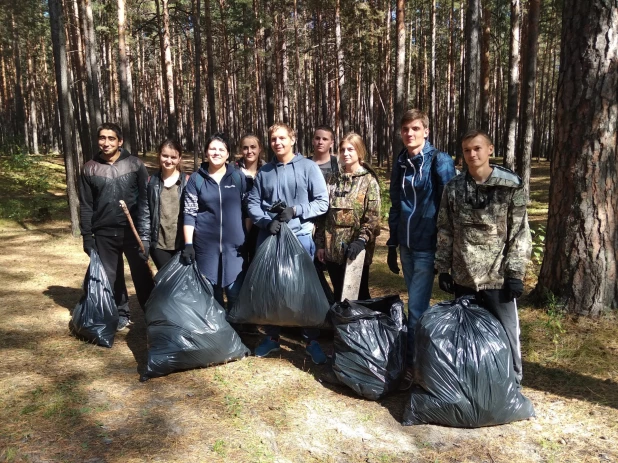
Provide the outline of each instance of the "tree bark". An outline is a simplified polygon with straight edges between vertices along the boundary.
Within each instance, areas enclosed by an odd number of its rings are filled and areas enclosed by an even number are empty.
[[[481,116],[480,127],[489,133],[490,117],[490,40],[491,18],[491,10],[489,7],[489,0],[483,0],[482,11],[482,18],[483,22],[482,35],[481,62]]]
[[[517,170],[521,177],[524,185],[526,201],[529,197],[532,149],[534,144],[534,122],[538,43],[540,0],[529,0],[528,24],[527,29],[526,58],[523,70],[523,81],[521,98],[522,114],[520,126],[520,147],[517,159]]]
[[[520,80],[519,72],[520,50],[520,0],[511,0],[511,25],[509,69],[508,90],[506,118],[505,147],[504,163],[505,167],[515,170],[515,158],[517,131],[518,99]]]
[[[539,277],[538,290],[548,290],[564,302],[568,312],[593,316],[618,307],[618,283],[616,267],[618,200],[616,157],[618,153],[618,13],[617,1],[590,0],[586,2],[564,0],[557,102],[555,147],[552,154],[550,194],[545,256]]]
[[[338,76],[339,100],[339,119],[342,124],[343,133],[349,132],[350,123],[348,109],[349,105],[348,98],[348,90],[345,79],[344,53],[342,43],[341,20],[341,13],[340,0],[336,0],[335,5],[335,32],[337,56]]]
[[[480,0],[469,0],[466,20],[467,30],[467,35],[465,55],[465,61],[466,65],[465,74],[466,89],[465,96],[465,130],[480,127],[480,111],[481,105],[480,96],[481,92],[480,71],[480,57],[481,53],[480,42]]]
[[[201,44],[200,16],[201,14],[201,0],[193,0],[193,6],[194,44],[194,84],[193,107],[194,115],[193,137],[194,159],[194,170],[198,170],[200,157],[202,150],[201,135],[202,131],[201,102],[201,66],[200,61],[202,53]]]
[[[72,141],[72,120],[70,114],[70,103],[68,83],[68,69],[66,53],[66,41],[63,22],[61,0],[49,0],[49,16],[50,20],[58,98],[58,106],[60,118],[67,187],[67,196],[69,207],[72,232],[74,236],[79,236],[79,202],[77,193],[76,176],[74,158],[74,149]]]
[[[218,126],[216,108],[215,86],[214,71],[213,48],[213,35],[211,17],[211,9],[210,0],[205,0],[204,7],[205,10],[207,61],[208,93],[208,109],[210,133],[213,134],[217,131]]]
[[[405,110],[405,52],[406,48],[405,29],[405,0],[397,0],[396,21],[396,28],[397,32],[396,39],[396,58],[395,81],[395,96],[393,116],[393,127],[396,133],[401,124],[401,120]],[[392,136],[392,166],[396,161],[396,159],[403,146],[402,142],[399,136]]]

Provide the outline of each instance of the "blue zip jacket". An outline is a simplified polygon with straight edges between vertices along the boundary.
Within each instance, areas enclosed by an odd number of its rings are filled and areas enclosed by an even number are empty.
[[[387,246],[406,246],[414,251],[427,252],[435,252],[437,236],[437,216],[444,186],[456,173],[453,161],[450,155],[438,150],[426,140],[422,152],[410,158],[406,148],[401,152],[391,174],[390,195],[392,205],[389,214],[389,223],[390,235]]]
[[[246,182],[244,174],[235,170],[234,165],[228,164],[226,172],[219,184],[208,174],[208,164],[203,162],[198,171],[193,173],[188,180],[185,190],[184,211],[184,225],[191,225],[195,227],[193,240],[198,268],[203,275],[213,283],[224,287],[235,282],[242,269],[243,262],[242,247],[245,240],[245,230],[243,218],[242,192],[246,191]],[[232,175],[235,171],[240,175],[241,183],[239,192]],[[196,186],[196,178],[199,174],[205,179],[198,193]],[[222,264],[221,279],[219,280],[219,267],[220,255]]]
[[[260,169],[255,179],[254,185],[248,196],[248,215],[258,227],[264,230],[275,215],[267,212],[273,204],[280,200],[285,202],[287,206],[296,206],[296,216],[287,224],[296,236],[311,235],[313,231],[313,219],[328,212],[329,197],[325,181],[320,169],[316,163],[305,158],[299,152],[286,164],[279,162],[276,157]]]

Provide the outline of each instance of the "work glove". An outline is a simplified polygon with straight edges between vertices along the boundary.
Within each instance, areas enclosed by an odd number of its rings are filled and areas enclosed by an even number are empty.
[[[523,293],[524,287],[522,279],[512,278],[506,278],[503,287],[509,300],[519,298]]]
[[[389,268],[391,272],[395,274],[399,274],[400,270],[398,265],[398,261],[397,248],[394,246],[389,246],[388,250],[387,263]]]
[[[83,238],[83,249],[85,253],[89,256],[91,256],[92,249],[93,250],[97,251],[96,244],[96,243],[93,235],[84,235]]]
[[[150,246],[150,242],[148,241],[142,241],[142,243],[144,250],[142,253],[141,248],[138,253],[139,257],[145,261],[148,261],[149,255]]]
[[[280,231],[282,222],[276,219],[270,222],[267,227],[268,232],[272,235],[276,235]]]
[[[180,260],[179,260],[181,264],[186,265],[190,265],[194,263],[195,261],[195,251],[193,245],[194,244],[185,244],[185,246],[181,254]]]
[[[454,284],[454,282],[452,276],[448,273],[440,273],[438,278],[439,280],[439,288],[445,292],[450,293],[452,294],[455,293]]]
[[[362,239],[358,239],[350,243],[345,252],[346,259],[354,261],[361,251],[365,249],[366,242]]]
[[[280,212],[275,218],[281,222],[283,222],[288,223],[293,217],[294,219],[294,208],[292,207],[287,207]]]

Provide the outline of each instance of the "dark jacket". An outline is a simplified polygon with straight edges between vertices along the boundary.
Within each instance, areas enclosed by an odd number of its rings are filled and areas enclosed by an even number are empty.
[[[391,206],[389,214],[389,223],[390,235],[387,245],[392,246],[404,245],[414,251],[425,252],[435,252],[437,231],[436,225],[440,202],[444,186],[456,174],[452,158],[447,154],[439,151],[426,141],[422,152],[410,158],[406,148],[402,150],[392,171],[390,188]]]
[[[120,157],[112,164],[107,163],[99,153],[91,160],[85,163],[79,183],[80,203],[80,227],[82,235],[124,236],[131,240],[134,236],[119,201],[124,200],[129,210],[135,226],[141,239],[145,241],[150,241],[150,217],[147,200],[147,191],[148,173],[143,162],[122,148]]]
[[[246,190],[246,183],[244,174],[229,163],[226,172],[219,184],[208,174],[208,164],[203,162],[200,168],[190,176],[185,189],[184,208],[184,225],[190,225],[195,227],[193,242],[195,248],[197,264],[202,274],[215,284],[226,286],[234,282],[241,271],[243,262],[242,247],[245,240],[245,230],[243,218],[243,197]],[[202,176],[203,182],[198,192],[196,184],[197,176]],[[221,279],[218,278],[220,256],[222,262]],[[240,182],[235,181],[240,178]]]
[[[159,236],[160,214],[160,202],[161,192],[164,184],[161,177],[161,171],[159,170],[151,176],[148,182],[147,188],[148,204],[150,213],[151,227],[150,237],[151,245],[151,249],[156,248]],[[187,183],[188,175],[180,172],[180,186],[178,190],[178,198],[180,203],[180,207],[178,221],[178,231],[175,244],[175,249],[178,250],[182,248],[184,243],[183,232],[183,214],[182,214],[184,199],[183,194]]]

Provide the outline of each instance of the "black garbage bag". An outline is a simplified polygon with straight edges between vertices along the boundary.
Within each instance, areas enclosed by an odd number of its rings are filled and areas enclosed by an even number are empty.
[[[286,224],[282,224],[280,232],[267,238],[258,249],[256,255],[247,272],[237,302],[228,315],[228,321],[235,323],[246,323],[282,326],[315,327],[323,324],[329,309],[329,304],[310,256]]]
[[[433,306],[420,318],[415,333],[415,345],[414,364],[416,386],[412,391],[410,400],[404,412],[404,425],[428,423],[457,427],[471,428],[503,424],[536,416],[532,404],[519,390],[513,366],[512,355],[506,334],[500,322],[484,308],[478,306],[474,298],[464,297],[454,301],[441,303]]]
[[[160,269],[155,278],[155,286],[146,304],[145,317],[147,328],[148,362],[146,371],[140,380],[163,376],[176,371],[209,366],[243,358],[250,353],[237,334],[225,319],[225,311],[214,299],[211,284],[201,275],[196,264],[184,265],[179,262],[180,253],[178,253]]]
[[[84,293],[79,302],[74,308],[69,325],[70,332],[80,339],[105,347],[112,348],[119,320],[118,311],[107,275],[97,252],[93,250],[90,256],[90,263],[82,285]]]
[[[389,392],[396,390],[405,367],[407,325],[403,310],[403,303],[397,294],[384,297],[361,301],[352,301],[346,300],[331,307],[329,314],[334,330],[334,353],[332,361],[333,372],[340,381],[348,386],[361,396],[371,400],[377,400]]]

